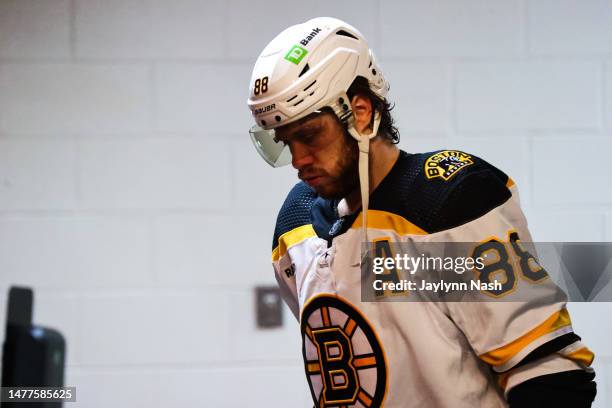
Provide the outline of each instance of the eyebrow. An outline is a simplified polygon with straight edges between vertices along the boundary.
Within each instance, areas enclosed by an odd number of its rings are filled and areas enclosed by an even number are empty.
[[[279,137],[279,133],[276,133],[275,138],[279,141],[286,141],[290,139],[302,136],[307,133],[321,129],[322,125],[319,123],[307,123],[302,125],[295,130],[286,132],[288,137]]]
[[[300,134],[307,133],[311,131],[320,129],[322,127],[321,124],[309,123],[311,124],[306,124],[299,128],[294,132],[291,133],[295,134],[300,135]]]

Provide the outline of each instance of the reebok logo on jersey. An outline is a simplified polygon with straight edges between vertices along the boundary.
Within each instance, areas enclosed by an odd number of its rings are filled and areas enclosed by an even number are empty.
[[[455,174],[465,167],[473,164],[471,156],[460,151],[446,150],[430,156],[426,161],[425,166],[425,171],[427,179],[441,178],[446,181],[450,180]]]

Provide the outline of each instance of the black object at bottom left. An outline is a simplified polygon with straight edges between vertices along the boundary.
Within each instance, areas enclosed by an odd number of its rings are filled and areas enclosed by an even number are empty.
[[[5,338],[3,346],[2,365],[2,387],[38,388],[47,387],[62,387],[64,382],[65,352],[66,348],[65,341],[61,333],[53,329],[34,325],[32,321],[33,293],[32,289],[21,287],[11,287],[9,291]],[[39,402],[1,402],[1,408],[15,408],[19,407],[36,408],[62,408],[62,402],[43,400]]]

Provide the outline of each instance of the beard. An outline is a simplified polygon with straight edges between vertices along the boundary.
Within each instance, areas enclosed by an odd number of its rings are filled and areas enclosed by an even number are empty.
[[[345,140],[337,156],[338,158],[335,168],[333,170],[333,176],[328,173],[326,175],[330,181],[315,188],[316,192],[323,198],[337,200],[344,198],[359,188],[359,169],[358,165],[359,159],[359,151],[357,141],[344,129],[343,134]]]

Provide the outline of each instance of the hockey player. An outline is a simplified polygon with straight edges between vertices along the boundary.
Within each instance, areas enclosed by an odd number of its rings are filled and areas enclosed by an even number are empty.
[[[520,244],[531,240],[513,181],[499,170],[472,154],[454,150],[412,155],[398,149],[399,133],[393,125],[386,96],[389,87],[373,54],[361,33],[341,20],[324,17],[290,27],[273,39],[260,54],[251,76],[249,105],[256,123],[249,133],[259,153],[272,167],[292,163],[302,181],[292,189],[280,211],[273,240],[272,261],[283,298],[300,322],[305,373],[316,407],[589,407],[595,395],[594,371],[590,368],[594,355],[574,333],[564,301],[559,301],[558,290],[542,268],[533,267],[532,257]],[[362,241],[378,243],[481,242],[476,251],[494,253],[497,264],[482,272],[484,281],[502,273],[502,288],[481,295],[489,301],[469,302],[362,302]]]

